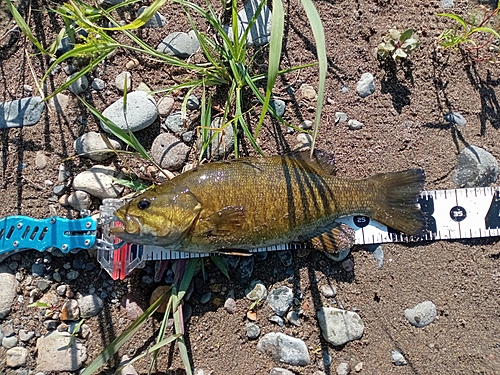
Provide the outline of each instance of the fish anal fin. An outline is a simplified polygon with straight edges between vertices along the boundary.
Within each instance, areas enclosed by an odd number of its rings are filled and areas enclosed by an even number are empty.
[[[205,219],[210,229],[211,235],[228,235],[238,230],[242,225],[245,218],[245,207],[241,206],[227,206],[212,214],[207,218]]]
[[[354,229],[342,223],[334,223],[329,229],[320,234],[315,236],[310,239],[312,246],[317,250],[321,251],[325,251],[329,253],[336,253],[343,250],[350,248],[354,245],[355,241],[355,233]]]

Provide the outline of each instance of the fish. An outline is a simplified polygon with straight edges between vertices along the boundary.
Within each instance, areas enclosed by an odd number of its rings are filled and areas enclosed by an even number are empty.
[[[352,247],[354,243],[354,229],[334,221],[342,216],[357,215],[367,216],[389,227],[409,235],[418,235],[423,229],[423,215],[418,204],[418,198],[424,186],[425,174],[422,169],[412,169],[396,172],[380,173],[364,179],[348,179],[335,176],[331,160],[322,153],[315,153],[311,159],[308,151],[268,157],[249,157],[232,160],[206,163],[183,173],[164,183],[142,193],[114,212],[124,226],[112,228],[112,233],[124,241],[137,244],[161,246],[169,250],[199,253],[229,253],[244,254],[251,249],[287,243],[306,243],[316,249],[333,253]]]

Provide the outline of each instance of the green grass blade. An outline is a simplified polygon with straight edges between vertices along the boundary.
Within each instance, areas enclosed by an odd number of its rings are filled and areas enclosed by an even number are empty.
[[[268,110],[271,97],[278,73],[281,56],[282,46],[282,41],[284,29],[284,14],[283,5],[281,0],[273,0],[272,24],[269,48],[269,63],[267,75],[267,84],[265,100],[264,101],[261,114],[256,128],[254,137],[257,138],[265,117]]]
[[[461,17],[455,14],[445,13],[438,13],[437,16],[446,17],[452,19],[456,21],[463,27],[464,31],[468,31],[466,30],[468,29],[466,21]]]
[[[327,69],[327,64],[326,45],[323,25],[322,24],[321,19],[312,1],[313,0],[301,0],[303,6],[309,20],[313,33],[316,44],[317,55],[319,63],[319,76],[318,93],[316,115],[313,133],[312,137],[311,154],[313,153],[320,123],[323,103]]]
[[[492,35],[498,39],[500,39],[500,34],[496,31],[493,29],[486,27],[478,27],[471,30],[471,33],[478,32],[483,32],[488,33]]]
[[[145,25],[155,14],[168,0],[156,0],[149,6],[148,6],[140,16],[132,22],[126,25],[122,26],[107,28],[102,28],[103,30],[114,31],[135,30]]]
[[[140,316],[118,337],[104,349],[80,375],[90,375],[94,373],[119,351],[121,346],[130,340],[135,333],[140,329],[145,322],[158,308],[171,293],[165,293],[156,301]]]
[[[229,273],[226,263],[222,260],[220,256],[211,256],[210,259],[219,270],[230,280]]]

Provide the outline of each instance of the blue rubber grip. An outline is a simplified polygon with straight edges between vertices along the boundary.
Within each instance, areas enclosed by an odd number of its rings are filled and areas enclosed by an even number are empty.
[[[0,219],[0,254],[23,249],[34,249],[39,251],[43,251],[52,247],[56,247],[65,253],[75,249],[87,249],[93,246],[96,239],[96,235],[97,221],[90,217],[73,220],[57,217],[53,217],[45,219],[36,219],[25,216],[9,216],[4,218]]]

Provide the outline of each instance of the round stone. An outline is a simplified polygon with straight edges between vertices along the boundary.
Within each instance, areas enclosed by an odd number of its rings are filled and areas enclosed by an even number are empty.
[[[161,133],[154,141],[151,148],[151,154],[154,161],[159,164],[162,168],[170,170],[178,170],[182,168],[186,161],[191,148],[184,144],[183,142],[173,135],[168,133]]]
[[[247,337],[252,340],[256,339],[259,337],[260,333],[260,328],[257,324],[253,323],[247,323],[246,325],[246,329]]]
[[[424,327],[433,322],[437,314],[436,307],[433,302],[429,301],[425,301],[412,308],[404,310],[404,314],[407,320],[414,326],[418,328]]]

